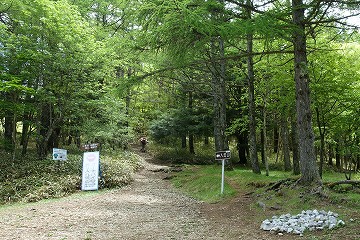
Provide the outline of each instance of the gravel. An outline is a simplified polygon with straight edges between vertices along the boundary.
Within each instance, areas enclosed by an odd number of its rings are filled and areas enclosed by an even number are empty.
[[[345,225],[345,222],[339,218],[338,214],[330,211],[319,210],[321,211],[316,210],[303,210],[300,214],[294,215],[289,214],[284,214],[280,216],[274,216],[270,219],[267,219],[263,221],[260,228],[266,231],[272,231],[282,233],[290,233],[295,234],[302,235],[305,230],[313,231],[314,230],[332,229],[339,226]]]

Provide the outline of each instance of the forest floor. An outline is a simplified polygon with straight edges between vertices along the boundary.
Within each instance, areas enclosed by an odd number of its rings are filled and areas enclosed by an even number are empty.
[[[120,189],[91,192],[84,192],[60,199],[43,201],[34,203],[10,205],[0,208],[0,239],[55,239],[59,240],[70,239],[100,239],[104,240],[113,239],[199,239],[247,239],[251,240],[292,239],[307,239],[309,238],[286,234],[280,235],[260,230],[261,221],[258,217],[257,210],[251,208],[254,200],[245,193],[239,193],[237,197],[217,203],[211,204],[200,202],[185,195],[173,187],[166,178],[169,176],[166,170],[168,167],[152,163],[149,155],[142,153],[145,159],[144,168],[135,174],[133,183]]]

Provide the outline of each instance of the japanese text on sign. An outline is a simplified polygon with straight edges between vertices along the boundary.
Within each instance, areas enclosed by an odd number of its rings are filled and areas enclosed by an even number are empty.
[[[67,150],[55,148],[53,148],[53,160],[58,160],[63,161],[67,160]]]
[[[231,155],[230,150],[226,150],[228,151],[220,151],[216,152],[215,157],[216,160],[221,160],[230,159]]]
[[[99,168],[99,153],[98,151],[96,152],[85,152],[83,158],[82,180],[82,190],[98,190],[98,186]]]

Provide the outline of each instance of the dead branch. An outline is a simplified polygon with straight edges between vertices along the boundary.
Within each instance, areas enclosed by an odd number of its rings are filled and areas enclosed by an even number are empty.
[[[356,180],[343,180],[339,181],[326,184],[330,189],[334,188],[335,186],[345,184],[349,184],[353,186],[360,187],[360,181]]]

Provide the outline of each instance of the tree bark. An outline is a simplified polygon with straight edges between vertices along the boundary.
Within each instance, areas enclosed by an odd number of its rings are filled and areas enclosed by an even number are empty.
[[[291,171],[292,167],[291,166],[290,156],[289,141],[289,137],[287,121],[285,116],[281,122],[281,134],[283,145],[283,153],[284,167],[285,171]]]
[[[258,158],[257,152],[256,131],[255,105],[254,86],[254,82],[255,76],[253,67],[254,67],[252,51],[253,53],[253,34],[248,32],[247,37],[247,69],[248,91],[248,104],[249,114],[248,112],[249,118],[249,148],[251,164],[253,173],[261,174]],[[246,9],[248,19],[251,19],[251,12],[250,8]],[[247,5],[251,6],[251,0],[247,0]]]
[[[269,176],[269,167],[267,155],[266,151],[267,149],[267,133],[266,135],[267,127],[266,129],[267,122],[266,105],[266,100],[264,97],[263,119],[263,125],[262,134],[263,142],[262,151],[263,159],[265,166],[266,172],[266,176]]]
[[[320,177],[322,177],[324,161],[325,159],[325,136],[326,130],[325,123],[321,123],[320,114],[320,110],[317,108],[315,108],[316,112],[316,119],[319,132],[320,138],[320,156],[319,173]]]
[[[194,139],[194,133],[190,131],[189,134],[189,151],[191,154],[195,154]],[[191,91],[189,91],[189,97],[188,102],[189,100],[188,105],[189,111],[192,115],[193,109],[193,92]]]
[[[48,104],[44,104],[41,108],[41,113],[40,122],[38,127],[38,131],[37,146],[38,157],[42,159],[45,158],[50,149],[54,146],[54,141],[58,141],[55,139],[52,139],[53,142],[49,143],[49,141],[53,135],[54,138],[57,138],[53,134],[55,129],[58,128],[59,124],[61,121],[61,116],[55,117],[54,119],[51,105],[50,103]]]
[[[339,170],[343,169],[341,167],[341,161],[340,148],[340,144],[338,139],[336,142],[335,150],[335,154],[336,168]]]
[[[300,160],[299,151],[299,144],[298,140],[299,140],[297,128],[297,122],[295,119],[291,121],[292,135],[291,134],[292,140],[293,159],[293,174],[295,175],[299,175],[300,173],[300,165],[299,158]]]
[[[242,164],[247,165],[248,163],[247,159],[246,154],[248,150],[248,141],[246,132],[239,132],[236,134],[237,142],[237,147],[239,159],[239,164]]]
[[[227,150],[228,148],[227,138],[225,134],[226,126],[226,94],[225,71],[225,59],[220,61],[212,61],[212,83],[214,99],[213,105],[214,109],[214,127],[215,149],[216,151],[220,151]],[[224,56],[224,47],[223,40],[219,37],[214,39],[212,43],[212,49],[214,57],[219,56]]]
[[[273,134],[273,151],[274,153],[278,153],[279,143],[279,133],[277,124],[274,125]]]
[[[187,146],[187,141],[186,134],[183,134],[181,137],[182,147],[184,150]]]
[[[334,153],[333,152],[333,148],[332,144],[328,144],[328,164],[329,166],[333,166],[333,157]]]
[[[32,114],[28,112],[26,112],[23,114],[22,127],[22,132],[20,145],[22,145],[22,155],[26,155],[30,132],[31,125],[30,123],[32,116]]]
[[[309,82],[310,80],[307,67],[306,39],[304,18],[305,6],[302,0],[292,0],[293,20],[295,27],[293,39],[294,49],[294,70],[295,76],[294,76],[296,91],[296,101],[297,119],[299,139],[300,164],[301,168],[301,177],[298,183],[305,185],[322,185],[321,180],[316,163],[316,158],[314,148],[314,135],[312,127],[312,121],[310,105],[310,93]]]
[[[14,114],[9,111],[8,110],[5,117],[4,128],[4,148],[6,152],[13,152],[15,148],[15,144],[13,141],[13,132],[14,126],[13,128],[14,120]]]

